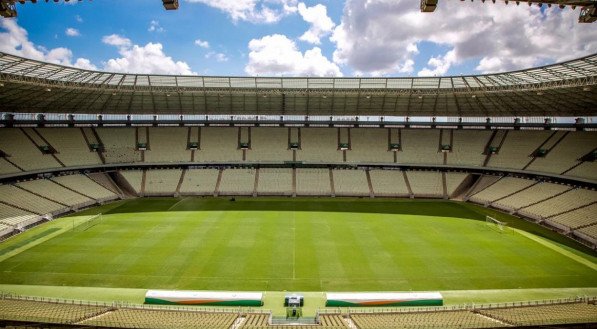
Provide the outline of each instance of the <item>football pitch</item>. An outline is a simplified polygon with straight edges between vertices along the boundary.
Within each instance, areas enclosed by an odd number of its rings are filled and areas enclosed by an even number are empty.
[[[237,199],[188,197],[184,198],[155,198],[128,200],[92,209],[47,223],[0,243],[0,284],[122,288],[267,291],[405,291],[597,287],[597,261],[594,253],[555,233],[511,216],[473,205],[449,201],[288,198],[241,198]],[[485,215],[492,215],[514,227],[502,233],[485,223]],[[100,211],[102,219],[83,229],[74,229],[83,220]]]

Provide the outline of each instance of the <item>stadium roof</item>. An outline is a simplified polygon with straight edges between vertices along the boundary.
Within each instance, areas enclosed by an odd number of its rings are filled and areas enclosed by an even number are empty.
[[[32,113],[146,114],[255,115],[338,115],[484,117],[513,116],[593,116],[597,114],[597,54],[562,63],[518,71],[484,75],[404,78],[378,78],[244,77],[173,76],[165,75],[111,73],[85,70],[32,60],[0,52],[0,112]]]

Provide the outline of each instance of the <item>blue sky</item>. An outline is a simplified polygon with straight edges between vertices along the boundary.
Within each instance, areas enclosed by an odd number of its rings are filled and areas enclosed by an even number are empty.
[[[44,3],[18,5],[19,18],[0,20],[0,50],[42,60],[94,69],[143,73],[230,75],[390,76],[445,75],[475,74],[523,68],[565,60],[597,52],[597,30],[593,24],[577,24],[578,11],[495,4],[443,1],[435,13],[425,14],[418,12],[418,1],[404,0],[182,0],[178,11],[165,11],[160,0],[97,0],[68,4]]]

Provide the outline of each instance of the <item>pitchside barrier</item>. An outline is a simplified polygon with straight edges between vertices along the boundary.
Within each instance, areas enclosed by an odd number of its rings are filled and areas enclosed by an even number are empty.
[[[203,291],[188,291],[166,290],[148,290],[145,297],[145,304],[177,305],[199,305],[222,306],[263,306],[263,293],[259,292],[225,292]]]
[[[326,293],[326,307],[368,307],[391,306],[443,306],[443,296],[438,292],[399,293],[393,292],[384,292],[382,293]]]

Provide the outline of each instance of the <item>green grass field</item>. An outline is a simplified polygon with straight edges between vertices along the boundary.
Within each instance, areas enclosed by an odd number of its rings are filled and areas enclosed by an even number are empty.
[[[39,226],[0,244],[0,284],[127,288],[155,288],[209,290],[307,291],[395,291],[597,287],[597,260],[594,253],[559,235],[519,219],[469,204],[446,201],[335,199],[243,198],[233,202],[220,198],[164,198],[130,200],[92,209]],[[533,235],[510,231],[502,234],[488,227],[484,220],[487,213]],[[102,221],[86,230],[72,230],[73,225],[97,211],[103,213]]]

